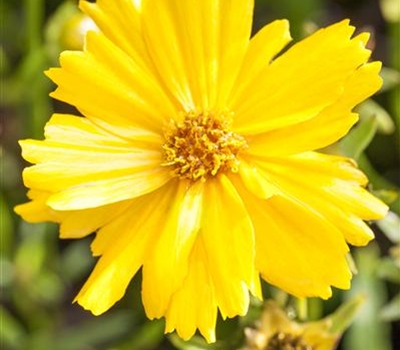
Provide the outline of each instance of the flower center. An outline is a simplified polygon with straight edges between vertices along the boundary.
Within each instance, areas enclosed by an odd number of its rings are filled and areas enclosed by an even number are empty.
[[[270,338],[266,347],[265,350],[312,350],[315,348],[305,343],[301,336],[297,336],[290,334],[281,332],[277,332]]]
[[[162,146],[164,152],[165,160],[161,165],[173,167],[173,175],[195,181],[199,180],[203,181],[212,176],[216,176],[218,172],[229,170],[233,172],[238,172],[239,161],[236,157],[238,152],[247,148],[246,140],[242,136],[230,131],[231,118],[227,118],[226,114],[216,114],[205,112],[200,113],[190,112],[186,114],[181,122],[171,121],[164,133],[166,142]]]

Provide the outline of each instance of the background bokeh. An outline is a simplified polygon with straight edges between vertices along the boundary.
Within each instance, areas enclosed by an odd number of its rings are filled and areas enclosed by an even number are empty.
[[[92,237],[77,241],[59,241],[57,226],[52,224],[27,224],[13,213],[13,207],[26,200],[21,174],[24,165],[17,140],[24,138],[42,138],[44,125],[53,112],[73,112],[74,108],[48,98],[48,94],[54,87],[42,72],[57,63],[58,54],[65,49],[77,49],[82,45],[81,33],[87,26],[77,11],[77,1],[57,0],[0,0],[1,146],[1,178],[0,217],[1,221],[0,252],[0,350],[137,350],[176,349],[190,350],[207,349],[239,349],[243,344],[244,328],[252,325],[259,314],[260,304],[254,303],[248,316],[218,323],[218,343],[207,346],[199,337],[187,342],[180,341],[175,335],[163,335],[164,321],[147,321],[140,300],[140,276],[136,277],[125,296],[114,308],[102,316],[95,317],[71,302],[95,263],[89,248]],[[315,299],[309,300],[307,316],[310,321],[327,315],[353,296],[361,293],[366,296],[366,302],[340,344],[341,350],[400,350],[400,268],[399,179],[400,73],[400,2],[396,0],[257,0],[254,24],[254,32],[277,17],[290,19],[293,38],[298,40],[320,27],[348,17],[358,30],[371,32],[370,48],[374,50],[372,58],[383,62],[384,87],[374,98],[357,107],[361,117],[360,121],[346,138],[325,151],[353,156],[370,178],[372,191],[390,205],[391,213],[386,219],[374,225],[377,239],[367,247],[354,250],[353,256],[358,272],[354,279],[352,288],[349,292],[335,291],[332,299],[325,302]],[[265,284],[265,296],[275,298],[281,296],[280,292]],[[288,305],[296,305],[289,297]]]

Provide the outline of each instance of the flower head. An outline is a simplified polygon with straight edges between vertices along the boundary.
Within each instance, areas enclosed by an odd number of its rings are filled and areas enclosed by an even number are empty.
[[[261,317],[257,322],[256,328],[246,328],[246,345],[242,350],[335,350],[344,331],[348,328],[366,299],[360,295],[349,300],[338,308],[334,313],[324,318],[317,321],[300,323],[293,319],[272,300],[266,301]]]
[[[315,152],[343,137],[358,119],[352,108],[377,90],[381,84],[379,62],[367,63],[370,53],[366,48],[367,33],[352,37],[354,29],[346,20],[323,29],[291,47],[283,55],[278,53],[291,41],[287,20],[278,20],[266,26],[250,39],[253,10],[253,0],[141,0],[99,0],[95,3],[80,1],[80,8],[93,19],[100,31],[87,33],[84,51],[67,51],[60,55],[61,68],[51,68],[46,74],[59,86],[51,95],[76,107],[85,117],[55,114],[45,127],[45,141],[22,140],[23,158],[34,164],[24,170],[23,177],[31,201],[16,208],[17,212],[30,222],[51,221],[60,223],[60,237],[80,238],[96,232],[92,247],[93,254],[100,257],[90,277],[76,298],[77,302],[97,315],[106,311],[123,296],[131,279],[141,268],[143,276],[142,299],[148,318],[166,317],[166,332],[176,330],[185,340],[198,329],[208,341],[215,341],[215,326],[218,310],[224,318],[247,314],[249,292],[261,298],[260,277],[298,297],[312,296],[331,297],[331,286],[349,289],[351,274],[345,258],[349,244],[364,245],[374,236],[363,220],[378,219],[385,215],[387,207],[365,190],[367,180],[350,159]]]

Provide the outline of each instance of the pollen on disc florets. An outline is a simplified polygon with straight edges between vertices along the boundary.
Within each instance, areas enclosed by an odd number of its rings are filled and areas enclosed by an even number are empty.
[[[198,113],[193,111],[185,114],[182,120],[178,122],[173,120],[169,123],[165,129],[165,142],[162,147],[165,155],[164,159],[163,166],[171,166],[173,175],[195,181],[199,180],[204,181],[209,177],[216,176],[218,172],[229,170],[233,172],[238,172],[239,162],[236,156],[242,150],[247,149],[247,144],[244,137],[235,133],[230,130],[231,119],[228,113],[216,113],[202,112]]]
[[[282,332],[277,332],[270,338],[266,347],[265,350],[314,350],[313,346],[309,345],[303,340],[301,336],[297,336],[290,334]]]

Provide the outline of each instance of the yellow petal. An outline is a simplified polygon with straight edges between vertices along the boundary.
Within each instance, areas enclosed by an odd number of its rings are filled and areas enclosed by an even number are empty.
[[[124,92],[135,96],[138,102],[138,108],[142,109],[143,116],[139,116],[133,115],[133,110],[127,117],[131,119],[141,118],[141,125],[145,124],[145,118],[153,118],[157,123],[163,122],[165,117],[169,117],[174,112],[175,108],[163,89],[161,82],[158,77],[154,72],[149,72],[144,68],[140,67],[133,59],[125,54],[114,42],[110,41],[102,34],[96,32],[89,33],[86,39],[86,45],[84,55],[89,64],[92,63],[95,65],[92,69],[98,67],[103,75],[106,72],[111,73],[121,84],[125,84],[129,89]],[[65,62],[65,70],[74,70],[78,67],[74,66],[74,62]],[[83,62],[78,60],[79,65]]]
[[[129,208],[121,215],[103,227],[97,233],[92,245],[93,254],[101,256],[94,270],[75,300],[86,309],[97,315],[106,311],[122,297],[130,281],[144,262],[145,258],[158,236],[158,231],[165,219],[165,214],[170,202],[171,193],[175,188],[171,186],[165,186],[153,193],[131,201]]]
[[[381,66],[381,62],[374,62],[362,66],[351,75],[347,81],[342,94],[338,101],[324,109],[314,118],[285,128],[281,128],[264,133],[252,138],[249,144],[249,153],[261,156],[274,156],[287,155],[322,148],[333,143],[345,135],[358,119],[358,115],[351,112],[352,108],[370,96],[379,89],[382,83],[379,73]]]
[[[335,204],[339,208],[346,212],[349,212],[365,220],[379,219],[385,216],[388,207],[363,188],[367,183],[367,179],[364,174],[355,167],[354,162],[347,158],[322,154],[314,152],[308,152],[297,155],[279,158],[271,158],[266,161],[258,164],[268,172],[275,184],[284,191],[284,186],[280,186],[280,181],[289,181],[295,184],[299,187],[308,188],[311,195],[314,193],[324,198],[326,202]],[[303,176],[297,176],[300,172]]]
[[[260,172],[258,167],[250,162],[252,160],[246,161],[245,159],[241,159],[239,170],[238,174],[243,182],[246,188],[254,194],[254,195],[264,199],[268,199],[274,195],[280,193],[280,189],[273,185],[273,184],[267,173],[263,172]]]
[[[47,205],[57,210],[74,210],[92,208],[125,200],[134,198],[151,192],[159,188],[169,181],[170,175],[165,169],[155,168],[140,172],[135,174],[122,176],[117,176],[109,178],[93,180],[93,174],[86,175],[81,183],[57,192],[51,195],[47,201]],[[43,174],[52,176],[52,182],[63,181],[70,177],[74,174],[53,174],[50,169],[39,168],[38,172],[34,174],[31,172],[27,174],[27,170],[36,168],[32,167],[25,170],[26,177],[35,177],[34,182],[39,183],[38,177]]]
[[[111,1],[107,0],[99,0],[95,3],[91,3],[85,0],[80,0],[79,7],[94,20],[96,24],[107,37],[111,41],[125,52],[142,68],[151,71],[152,65],[143,39],[141,19],[140,15],[141,9],[141,1],[133,0],[115,0]]]
[[[366,191],[362,186],[366,186],[366,179],[362,172],[358,170],[350,160],[342,157],[332,156],[309,152],[294,156],[278,158],[271,158],[258,164],[260,172],[266,172],[276,186],[284,193],[297,201],[313,208],[326,218],[325,219],[340,230],[348,242],[355,245],[364,245],[373,238],[373,232],[361,221],[382,218],[386,213],[387,209],[386,205]]]
[[[94,232],[99,228],[112,221],[124,211],[128,206],[130,202],[121,202],[97,208],[84,210],[70,211],[58,211],[51,208],[46,204],[51,193],[34,190],[29,190],[28,195],[31,201],[15,207],[15,212],[23,217],[26,221],[34,223],[47,221],[60,223],[60,238],[64,238],[73,239],[82,238]]]
[[[162,90],[158,81],[142,69],[128,56],[111,42],[103,34],[94,32],[88,34],[85,52],[71,51],[63,52],[60,57],[61,68],[52,68],[45,73],[58,85],[58,89],[50,95],[75,106],[89,118],[104,120],[108,121],[115,120],[137,128],[143,128],[161,133],[163,120],[168,119],[175,113],[174,108]]]
[[[44,163],[51,164],[56,168],[59,163],[61,167],[65,167],[72,166],[77,167],[76,172],[77,176],[88,171],[82,168],[92,169],[93,172],[100,172],[112,169],[116,171],[129,168],[145,168],[152,164],[162,163],[162,156],[159,150],[155,151],[144,148],[140,148],[136,147],[132,144],[123,144],[111,146],[94,144],[78,145],[71,140],[67,142],[27,140],[20,141],[20,142],[23,158],[32,163]]]
[[[109,224],[100,230],[98,234],[107,235],[107,231],[112,230],[114,235],[118,232],[118,240],[114,240],[112,244],[98,262],[89,278],[75,299],[79,304],[87,310],[90,310],[94,315],[98,315],[106,311],[118,301],[122,298],[129,283],[140,267],[143,262],[148,237],[139,234],[135,231],[134,218],[127,213]],[[127,239],[129,235],[129,242]]]
[[[259,271],[256,269],[254,269],[253,272],[253,277],[251,282],[249,286],[249,289],[253,296],[254,296],[260,300],[263,300],[262,285],[261,287],[260,275]]]
[[[101,127],[94,123],[89,119],[67,114],[54,114],[45,126],[45,134],[46,140],[53,141],[60,143],[73,144],[77,146],[92,146],[110,148],[130,148],[135,149],[139,147],[145,148],[149,150],[159,150],[164,138],[158,134],[150,132],[141,128],[135,128],[131,126],[125,128],[123,132],[111,132],[117,127],[112,120],[112,124],[103,121]]]
[[[32,201],[19,205],[17,205],[13,210],[19,215],[26,221],[33,223],[45,222],[46,221],[55,222],[59,222],[59,214],[48,206],[47,207],[46,202],[50,194],[45,192],[35,190],[31,190],[28,192],[28,196]]]
[[[213,286],[209,271],[214,267],[207,264],[207,257],[201,237],[199,237],[194,245],[190,258],[187,277],[184,281],[182,286],[173,296],[166,315],[166,332],[171,332],[176,329],[180,337],[187,340],[193,336],[197,327],[208,342],[215,342],[215,330],[217,315],[217,306],[214,294]]]
[[[122,149],[102,149],[101,153],[96,147],[75,148],[69,144],[56,145],[51,142],[26,140],[21,142],[27,159],[38,160],[43,162],[25,169],[23,173],[24,183],[28,187],[52,193],[46,204],[57,210],[71,210],[91,208],[133,198],[152,191],[160,187],[171,178],[167,169],[160,167],[161,155],[155,155],[149,152]]]
[[[347,289],[350,285],[351,274],[345,259],[348,249],[342,236],[338,230],[314,211],[287,198],[278,195],[266,200],[259,199],[243,191],[241,194],[245,202],[254,224],[256,236],[256,266],[265,280],[298,297],[317,296],[328,299],[331,295],[331,286]]]
[[[289,22],[286,20],[277,20],[263,27],[251,40],[249,44],[243,61],[242,66],[232,93],[230,99],[234,100],[236,96],[246,92],[249,87],[264,69],[268,65],[272,62],[273,58],[278,54],[291,39],[289,28]]]
[[[200,181],[191,185],[185,181],[180,180],[176,180],[167,185],[172,188],[165,208],[160,208],[156,214],[161,216],[162,218],[157,229],[157,235],[152,245],[151,251],[147,252],[146,259],[143,268],[143,276],[142,297],[144,306],[149,319],[158,318],[165,315],[171,297],[182,284],[185,277],[187,276],[189,256],[201,224],[201,210],[203,198],[202,189],[203,185]]]
[[[121,202],[115,203],[96,208],[80,210],[57,212],[60,216],[60,238],[75,239],[84,237],[92,233],[111,222],[124,213],[130,205],[132,201],[125,201]]]
[[[282,55],[276,59],[260,73],[246,91],[232,102],[231,109],[236,112],[234,131],[244,134],[256,134],[291,125],[313,118],[325,108],[338,100],[343,91],[345,83],[350,75],[361,65],[367,61],[370,52],[364,48],[362,37],[349,40],[355,28],[350,26],[346,20],[318,31],[295,45]]]
[[[246,314],[249,302],[249,294],[248,290],[254,283],[254,235],[252,223],[240,197],[228,178],[223,175],[218,179],[205,182],[204,194],[203,221],[202,236],[208,263],[211,267],[210,272],[215,291],[216,300],[223,318]]]
[[[226,99],[232,87],[238,73],[250,35],[252,19],[253,0],[240,1],[228,0],[193,0],[179,1],[167,0],[165,1],[144,1],[142,5],[142,13],[146,43],[154,64],[164,79],[164,83],[186,111],[196,109],[204,110],[225,108]]]
[[[24,159],[38,164],[25,169],[23,173],[24,182],[27,187],[51,193],[46,204],[57,210],[72,210],[92,208],[139,196],[157,189],[169,180],[170,176],[167,169],[161,167],[162,157],[160,146],[155,139],[145,134],[136,141],[130,141],[117,137],[102,130],[86,119],[77,117],[55,115],[46,127],[46,140],[42,141],[29,140],[21,141]]]

